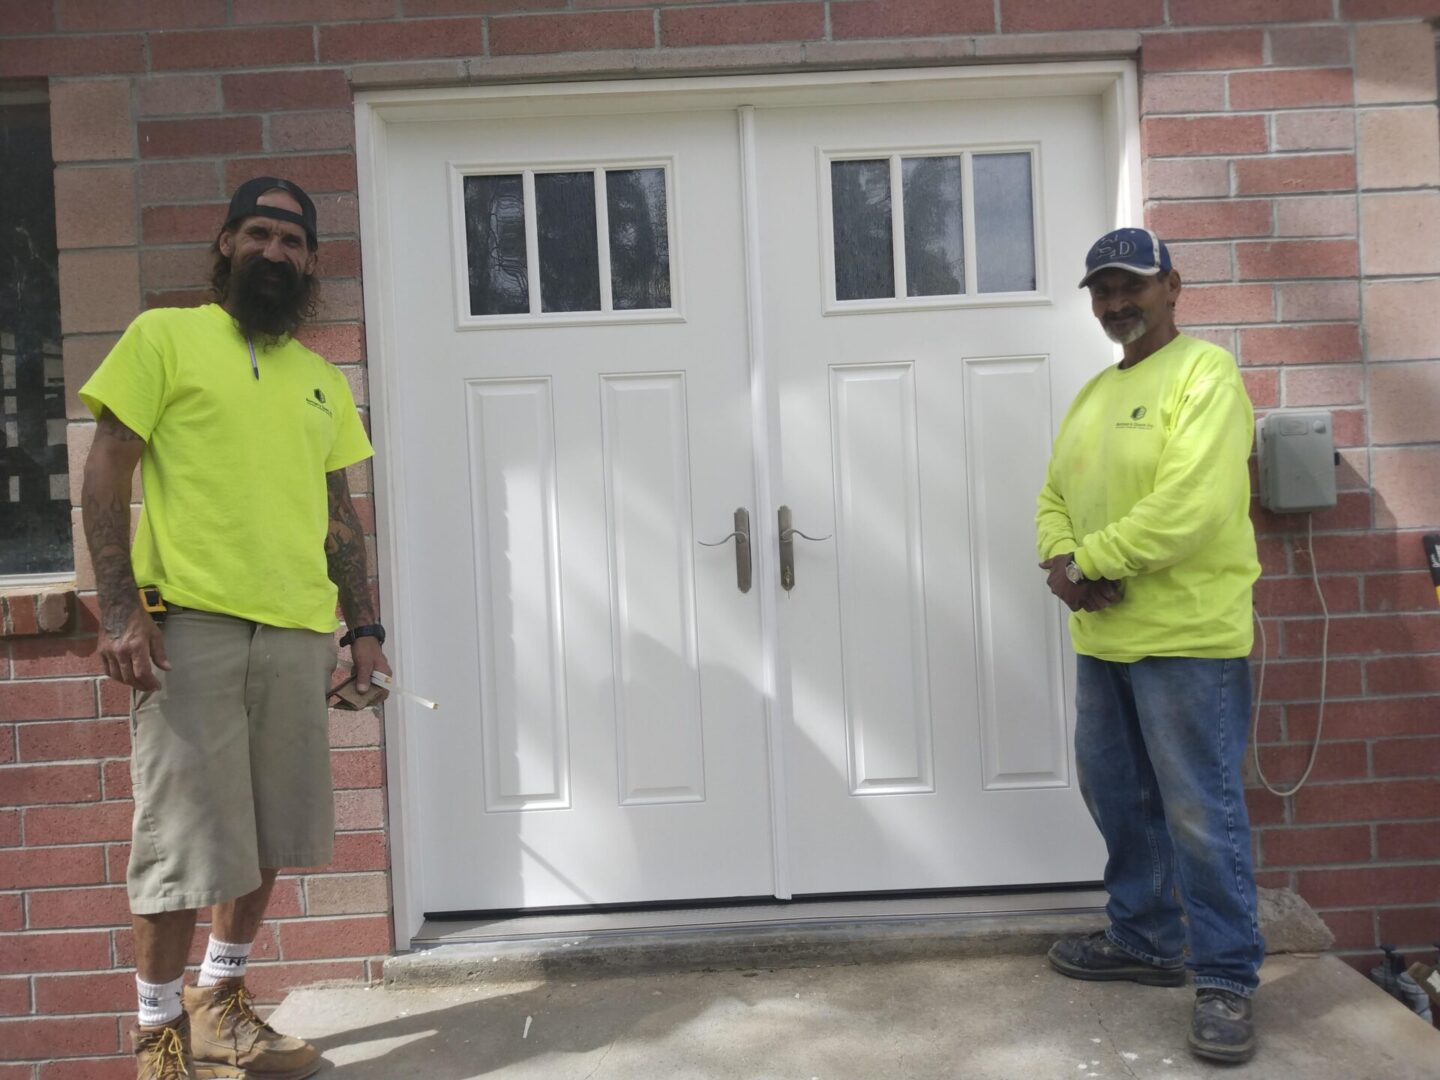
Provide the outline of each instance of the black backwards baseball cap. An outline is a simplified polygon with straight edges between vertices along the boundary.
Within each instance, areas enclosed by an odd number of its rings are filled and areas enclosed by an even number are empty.
[[[308,194],[297,184],[281,178],[262,176],[245,181],[234,192],[223,228],[228,229],[247,216],[262,216],[299,225],[305,229],[312,250],[318,247],[318,241],[315,206]],[[278,189],[290,194],[301,206],[300,215],[283,208],[259,204],[258,199],[266,193]]]
[[[1151,230],[1139,228],[1121,228],[1108,233],[1093,244],[1086,257],[1086,272],[1078,286],[1082,288],[1086,287],[1095,274],[1104,269],[1119,268],[1146,277],[1170,272],[1172,265],[1168,248]]]

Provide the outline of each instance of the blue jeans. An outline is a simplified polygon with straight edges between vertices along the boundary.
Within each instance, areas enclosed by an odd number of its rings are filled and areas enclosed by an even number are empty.
[[[1256,988],[1265,945],[1259,931],[1248,818],[1240,773],[1249,727],[1251,685],[1248,661],[1154,656],[1133,663],[1110,662],[1078,656],[1076,751],[1081,792],[1107,846],[1106,882],[1111,941],[1142,961],[1167,967],[1189,966],[1197,987],[1216,987],[1249,996]]]

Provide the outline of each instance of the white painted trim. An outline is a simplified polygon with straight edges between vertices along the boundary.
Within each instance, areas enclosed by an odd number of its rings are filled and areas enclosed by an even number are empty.
[[[652,323],[682,323],[686,321],[682,314],[672,309],[637,309],[620,311],[538,312],[530,314],[494,315],[469,318],[461,314],[457,321],[455,330],[467,332],[496,329],[539,328],[562,326]],[[538,290],[534,295],[538,298]]]
[[[1048,297],[1052,295],[1052,283],[1050,275],[1050,247],[1044,240],[1046,236],[1045,205],[1042,196],[1044,180],[1043,172],[1045,165],[1038,145],[1033,145],[1029,148],[1032,209],[1032,245],[1034,260],[1036,294]],[[979,268],[977,264],[976,273],[978,287]]]
[[[56,585],[69,585],[73,590],[75,586],[75,573],[73,569],[61,571],[26,574],[0,575],[0,590],[17,592],[31,589],[39,591],[47,590]]]
[[[511,84],[425,89],[359,91],[356,100],[375,109],[387,122],[473,116],[511,116],[741,108],[747,105],[772,107],[868,101],[940,100],[961,97],[1032,97],[1103,93],[1128,72],[1134,84],[1134,63],[1129,59],[1091,61],[787,73],[778,74]]]
[[[527,271],[527,285],[529,308],[528,316],[516,316],[522,318],[538,319],[543,308],[538,235],[538,209],[535,184],[535,174],[533,169],[523,169],[522,174],[522,210],[526,231]],[[468,306],[468,288],[457,314],[457,326],[464,326],[469,319]],[[452,228],[452,240],[460,235],[459,228]],[[466,266],[466,276],[468,280],[468,260],[461,265]]]
[[[613,288],[611,258],[611,243],[608,204],[608,186],[606,178],[606,168],[597,165],[593,171],[593,191],[595,207],[597,256],[597,273],[600,296],[600,309],[602,313],[613,314]]]
[[[908,275],[904,212],[904,190],[901,152],[891,152],[888,157],[891,209],[892,278],[894,285],[894,300],[908,300]],[[833,215],[830,234],[822,235],[821,242],[834,246]]]
[[[373,470],[380,605],[390,626],[389,656],[399,683],[406,683],[407,659],[406,646],[415,617],[405,602],[411,594],[405,560],[400,558],[399,523],[408,519],[404,486],[397,481],[403,474],[404,445],[398,420],[390,413],[391,403],[399,400],[398,387],[402,366],[386,359],[398,354],[393,337],[392,290],[375,286],[364,290],[365,333],[372,440],[376,449]],[[397,695],[384,708],[387,791],[387,824],[392,874],[392,926],[397,950],[407,950],[425,920],[418,903],[420,889],[419,836],[421,824],[407,806],[407,796],[422,783],[404,732],[407,723],[425,722],[409,699]],[[358,201],[362,234],[370,243],[361,243],[362,272],[367,282],[389,281],[387,258],[390,247],[384,122],[364,100],[355,102]]]
[[[961,211],[962,217],[962,256],[965,276],[963,297],[972,302],[983,301],[984,294],[980,293],[978,287],[978,246],[976,232],[975,196],[973,170],[973,158],[967,154],[962,157]],[[1036,244],[1041,240],[1037,234]]]
[[[785,734],[793,723],[791,698],[780,687],[788,687],[788,662],[779,628],[777,603],[778,567],[778,530],[774,490],[781,485],[781,444],[775,419],[779,414],[765,349],[759,199],[754,108],[749,105],[738,108],[741,165],[748,351],[751,369],[751,408],[756,507],[752,520],[752,550],[755,554],[761,619],[761,681],[769,752],[772,855],[775,895],[781,900],[791,897],[785,750]]]
[[[836,277],[834,231],[833,180],[832,157],[828,155],[823,147],[816,145],[815,150],[815,177],[818,219],[816,233],[819,250],[822,313],[836,306]],[[873,302],[890,304],[893,300],[883,299]],[[848,301],[844,303],[865,303],[865,301]]]
[[[371,420],[377,454],[374,473],[381,600],[394,633],[389,655],[403,684],[407,633],[419,615],[407,609],[408,578],[399,553],[399,523],[406,520],[402,432],[388,409],[397,398],[400,375],[389,297],[385,126],[390,123],[445,118],[686,111],[701,108],[738,110],[744,171],[747,286],[756,469],[756,544],[765,656],[763,663],[772,779],[784,777],[783,734],[791,720],[789,698],[780,693],[788,665],[778,636],[773,492],[781,485],[778,433],[764,350],[754,140],[754,108],[996,97],[1031,97],[1090,94],[1101,98],[1105,122],[1107,175],[1116,225],[1142,221],[1141,162],[1137,71],[1132,60],[1093,61],[603,81],[400,90],[362,91],[356,94],[357,163]],[[419,903],[418,822],[406,812],[406,796],[420,784],[405,736],[406,702],[390,702],[385,717],[390,842],[396,947],[407,950],[424,920]],[[776,896],[789,897],[785,796],[781,784],[771,784]],[[672,233],[672,287],[677,289],[683,264]]]
[[[1140,139],[1139,97],[1138,78],[1134,65],[1127,62],[1119,67],[1116,78],[1102,93],[1105,139],[1110,153],[1106,155],[1107,179],[1110,189],[1116,227],[1143,224],[1143,158]]]
[[[836,301],[833,307],[826,307],[821,314],[825,317],[844,317],[879,312],[910,312],[937,309],[1050,306],[1053,302],[1049,296],[1026,292],[1012,293],[960,294],[919,297],[878,298],[865,300]]]

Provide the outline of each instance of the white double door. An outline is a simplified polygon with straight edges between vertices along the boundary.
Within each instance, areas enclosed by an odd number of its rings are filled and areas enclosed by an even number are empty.
[[[403,795],[418,847],[419,910],[432,913],[715,898],[1011,885],[1096,879],[1103,854],[1075,787],[1060,614],[1034,565],[1032,515],[1057,413],[1110,355],[1071,279],[1088,242],[1109,224],[1099,109],[1091,97],[451,119],[389,125],[382,159],[392,442],[405,680],[443,702],[439,712],[403,712],[410,767]],[[753,587],[742,591],[734,537],[737,508],[748,512]],[[777,511],[784,505],[795,529],[784,566]]]

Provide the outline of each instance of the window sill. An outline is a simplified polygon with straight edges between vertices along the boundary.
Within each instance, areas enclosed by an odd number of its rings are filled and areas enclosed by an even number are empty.
[[[0,639],[63,634],[71,630],[74,623],[77,606],[76,592],[71,582],[30,589],[10,589],[0,593]]]

